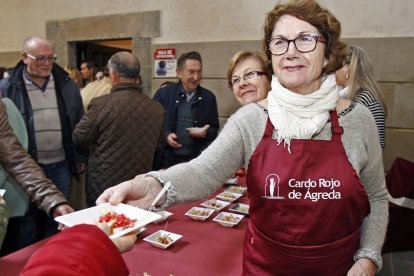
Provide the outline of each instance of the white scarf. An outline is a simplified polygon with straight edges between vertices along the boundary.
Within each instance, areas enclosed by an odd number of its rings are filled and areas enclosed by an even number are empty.
[[[345,87],[338,86],[339,91],[339,95],[340,97],[345,99],[349,99],[349,90],[347,86]]]
[[[273,125],[278,132],[277,139],[279,145],[283,139],[285,145],[287,145],[290,153],[290,143],[291,139],[309,139],[315,134],[320,132],[325,125],[329,118],[329,111],[335,109],[339,98],[338,90],[334,73],[322,79],[322,83],[320,89],[308,95],[303,95],[292,92],[281,85],[275,76],[272,77],[272,89],[268,95],[268,112],[270,120]]]

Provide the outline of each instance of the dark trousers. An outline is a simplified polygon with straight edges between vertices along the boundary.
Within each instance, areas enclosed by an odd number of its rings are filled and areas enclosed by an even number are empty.
[[[0,256],[4,256],[57,233],[58,232],[57,228],[58,224],[42,210],[39,209],[34,203],[30,202],[29,205],[28,210],[24,216],[10,218],[7,229],[6,235],[4,239],[2,247],[0,251]],[[71,177],[70,168],[66,162],[59,162],[54,164],[40,165],[43,169],[47,177],[53,181],[64,194],[67,199],[70,189]]]
[[[70,193],[70,187],[72,179],[70,168],[66,161],[59,162],[45,165],[43,164],[39,164],[43,170],[45,174],[57,187],[63,194],[68,201]],[[39,214],[37,216],[37,222],[38,226],[42,230],[44,234],[44,238],[56,234],[57,232],[58,223],[54,219],[50,217],[45,215],[44,211],[38,210]]]
[[[42,211],[38,209],[36,205],[30,202],[29,205],[28,210],[24,216],[10,218],[8,223],[6,235],[4,239],[3,244],[0,251],[0,256],[4,256],[23,248],[44,238],[44,235],[40,235],[42,230],[38,228],[37,219],[39,215]],[[45,213],[43,211],[43,215],[47,217]]]

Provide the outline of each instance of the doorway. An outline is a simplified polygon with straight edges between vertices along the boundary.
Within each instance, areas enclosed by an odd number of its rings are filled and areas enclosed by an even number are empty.
[[[132,52],[132,39],[131,38],[127,39],[100,40],[84,41],[76,42],[76,64],[79,69],[81,62],[85,60],[94,62],[96,68],[102,68],[106,66],[108,61],[112,55],[116,53],[121,51],[125,51]]]

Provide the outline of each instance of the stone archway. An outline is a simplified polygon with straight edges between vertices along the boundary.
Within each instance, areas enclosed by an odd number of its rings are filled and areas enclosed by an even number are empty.
[[[54,42],[55,52],[59,59],[59,65],[64,66],[73,63],[76,59],[76,51],[74,42],[79,41],[128,38],[132,38],[132,53],[137,56],[141,64],[141,75],[143,82],[143,92],[149,96],[151,92],[152,61],[151,44],[151,37],[160,36],[160,11],[150,11],[144,12],[98,16],[63,20],[52,21],[46,22],[46,35],[48,39]]]

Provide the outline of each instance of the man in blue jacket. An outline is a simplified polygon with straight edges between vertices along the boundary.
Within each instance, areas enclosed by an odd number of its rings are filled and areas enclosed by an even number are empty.
[[[179,79],[178,83],[168,85],[159,89],[155,94],[153,99],[161,103],[164,107],[166,111],[166,116],[164,132],[166,143],[163,152],[158,155],[154,167],[155,169],[166,168],[182,162],[186,162],[198,156],[217,136],[219,128],[219,123],[216,99],[212,92],[200,86],[202,74],[202,61],[201,56],[198,52],[194,52],[183,53],[178,59],[176,72]]]
[[[13,74],[0,82],[0,90],[4,96],[12,100],[22,115],[26,125],[29,141],[28,151],[31,156],[40,166],[46,175],[59,189],[68,200],[72,176],[81,173],[85,168],[86,158],[77,152],[71,138],[72,132],[84,113],[79,87],[71,80],[63,69],[55,63],[56,58],[52,44],[44,38],[35,36],[25,39],[23,46],[22,59],[15,67]],[[48,236],[56,231],[57,224],[53,226],[53,221],[46,222],[47,218],[42,212],[37,222],[43,221],[37,228],[48,226],[44,233]],[[29,213],[31,212],[37,206],[30,206]],[[45,238],[39,235],[38,239]]]

